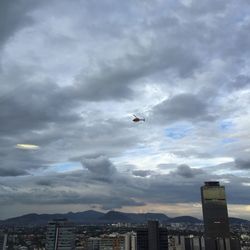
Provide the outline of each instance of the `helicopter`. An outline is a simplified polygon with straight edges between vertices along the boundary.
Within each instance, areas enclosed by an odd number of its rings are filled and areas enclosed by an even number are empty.
[[[139,118],[135,115],[133,115],[134,117],[133,122],[137,122],[144,121],[145,123],[145,118]]]

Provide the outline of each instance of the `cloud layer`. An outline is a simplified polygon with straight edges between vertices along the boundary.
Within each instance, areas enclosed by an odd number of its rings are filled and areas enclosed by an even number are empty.
[[[207,180],[218,180],[226,186],[229,204],[235,204],[234,216],[249,204],[249,139],[250,87],[249,54],[250,5],[246,0],[233,1],[148,1],[58,1],[38,3],[22,1],[0,1],[0,121],[0,180],[1,208],[3,218],[27,212],[57,212],[89,208],[102,209],[149,209],[150,204],[158,204],[154,211],[161,211],[160,206],[180,206],[180,214],[183,204],[195,204],[200,201],[199,187]],[[14,146],[20,143],[39,145],[39,150],[20,150]],[[133,114],[147,118],[145,123],[132,123]],[[15,209],[7,209],[15,203]]]

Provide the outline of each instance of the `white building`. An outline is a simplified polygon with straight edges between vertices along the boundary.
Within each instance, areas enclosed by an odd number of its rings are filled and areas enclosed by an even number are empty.
[[[101,238],[97,237],[90,237],[87,242],[87,249],[90,250],[99,250],[100,248],[100,244]]]
[[[204,238],[202,237],[195,236],[189,235],[191,236],[178,235],[180,236],[171,236],[169,240],[170,246],[169,245],[169,250],[205,250],[205,245]]]

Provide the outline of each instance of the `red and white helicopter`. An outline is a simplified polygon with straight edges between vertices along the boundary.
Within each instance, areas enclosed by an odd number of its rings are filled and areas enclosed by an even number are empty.
[[[133,115],[134,117],[135,118],[131,121],[136,122],[144,121],[145,123],[145,118],[140,118],[135,115]]]

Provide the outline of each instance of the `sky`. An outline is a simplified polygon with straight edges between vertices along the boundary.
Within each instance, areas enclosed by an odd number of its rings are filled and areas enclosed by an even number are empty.
[[[205,181],[219,181],[226,188],[229,216],[250,219],[250,72],[250,3],[246,0],[202,0],[102,0],[76,1],[56,0],[49,1],[13,0],[1,0],[0,5],[0,190],[0,219],[31,213],[59,213],[83,211],[91,209],[105,212],[111,210],[130,212],[160,212],[171,216],[190,215],[202,218],[200,195],[200,188]],[[19,144],[33,144],[40,148],[26,149],[15,146]],[[145,122],[133,123],[133,114],[145,118]]]

